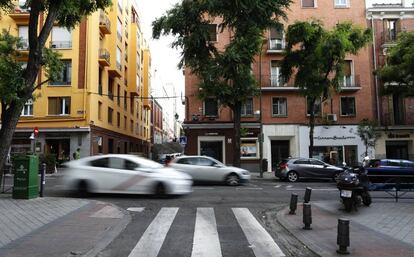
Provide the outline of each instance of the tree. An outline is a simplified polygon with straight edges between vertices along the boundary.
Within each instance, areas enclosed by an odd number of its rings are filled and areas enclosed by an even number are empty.
[[[363,119],[358,125],[357,132],[356,134],[361,138],[365,146],[365,156],[368,156],[368,148],[371,147],[375,147],[376,140],[381,136],[377,130],[378,125],[376,121],[367,119]]]
[[[175,6],[164,15],[153,22],[153,37],[157,39],[162,35],[173,34],[176,38],[171,47],[182,48],[182,57],[178,68],[185,66],[191,69],[192,73],[199,77],[200,98],[215,97],[223,106],[227,106],[234,112],[234,128],[235,138],[233,156],[233,166],[240,166],[240,131],[241,107],[248,97],[258,94],[258,86],[251,72],[251,66],[255,56],[259,54],[263,39],[263,31],[272,26],[280,26],[279,18],[286,18],[285,10],[292,0],[192,0],[187,0]],[[212,21],[214,16],[222,19],[218,25],[220,31],[229,30],[232,36],[229,44],[222,49],[218,49],[215,43],[209,40],[209,25]]]
[[[308,110],[310,114],[308,125],[310,129],[309,136],[309,157],[312,157],[314,143],[313,138],[315,122],[315,102],[322,97],[325,101],[333,91],[339,92],[341,86],[343,75],[343,68],[346,54],[355,54],[369,42],[371,38],[371,33],[369,29],[363,29],[355,26],[348,22],[343,23],[339,23],[330,31],[324,29],[320,21],[313,20],[296,22],[288,27],[286,35],[287,45],[284,58],[282,62],[282,75],[287,81],[294,78],[295,86],[300,87],[300,93],[308,98],[310,111]]]
[[[0,86],[1,118],[0,141],[2,144],[0,148],[0,167],[2,167],[7,157],[13,135],[23,107],[26,102],[31,99],[35,89],[48,82],[59,79],[59,74],[62,69],[62,65],[58,59],[58,55],[50,50],[45,48],[45,44],[55,23],[70,29],[74,28],[81,20],[85,16],[89,15],[99,9],[104,9],[112,4],[110,0],[31,0],[26,2],[25,7],[30,11],[28,31],[29,51],[27,64],[24,68],[19,61],[19,52],[15,50],[22,44],[18,38],[11,36],[9,32],[4,31],[0,37]],[[1,15],[6,15],[14,9],[14,1],[8,0],[0,0]],[[42,66],[48,77],[46,80],[37,83],[37,76]],[[40,24],[41,20],[40,15],[44,16],[44,22]]]
[[[382,89],[382,93],[386,95],[396,93],[401,95],[410,96],[414,96],[414,32],[403,32],[398,35],[397,45],[391,48],[390,49],[387,57],[387,61],[386,65],[379,69],[379,77],[383,83],[391,83]]]

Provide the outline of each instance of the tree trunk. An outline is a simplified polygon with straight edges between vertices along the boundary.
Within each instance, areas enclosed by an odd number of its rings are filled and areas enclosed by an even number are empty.
[[[234,142],[233,161],[233,166],[238,167],[240,167],[240,150],[241,124],[241,103],[237,102],[232,109],[233,110],[234,118]]]
[[[312,156],[314,145],[314,131],[315,121],[314,106],[316,99],[316,97],[309,97],[310,101],[309,112],[310,110],[309,127],[309,158],[312,158]]]

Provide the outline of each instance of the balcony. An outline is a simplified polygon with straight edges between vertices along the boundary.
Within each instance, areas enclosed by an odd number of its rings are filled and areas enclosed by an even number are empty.
[[[118,78],[122,77],[122,65],[121,63],[117,61],[115,67],[113,67],[113,66],[109,68],[108,73],[111,77],[118,77]]]
[[[344,76],[344,77],[340,83],[340,87],[342,92],[348,92],[357,91],[361,89],[360,80],[360,75],[352,75],[350,76]]]
[[[108,50],[104,49],[99,49],[99,58],[98,60],[100,65],[103,66],[110,66],[110,54]]]
[[[401,31],[393,30],[386,30],[381,33],[381,47],[384,48],[388,48],[396,45],[397,43],[398,33]]]
[[[50,48],[57,49],[71,49],[72,47],[72,41],[51,41],[50,44]]]
[[[281,39],[270,39],[269,42],[267,53],[282,53],[284,50],[286,46],[285,41]]]
[[[270,75],[272,76],[262,76],[262,91],[298,91],[299,89],[300,88],[296,87],[292,84],[288,83],[283,79],[279,76],[275,75]],[[258,78],[255,79],[258,81]]]
[[[106,34],[111,34],[111,23],[109,19],[105,13],[103,12],[100,13],[99,26],[100,32],[105,35]]]
[[[14,9],[9,15],[12,19],[19,23],[27,23],[29,22],[30,12],[30,8],[26,8],[25,3],[26,2],[19,1],[17,2],[16,0],[16,4]]]
[[[27,55],[29,51],[29,44],[28,39],[25,39],[21,38],[21,42],[20,40],[21,45],[17,47],[17,50],[21,53],[19,54],[26,55]]]

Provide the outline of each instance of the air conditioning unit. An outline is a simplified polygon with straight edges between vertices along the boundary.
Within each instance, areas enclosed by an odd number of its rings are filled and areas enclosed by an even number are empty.
[[[327,120],[331,122],[336,122],[337,120],[337,115],[335,114],[327,114]]]

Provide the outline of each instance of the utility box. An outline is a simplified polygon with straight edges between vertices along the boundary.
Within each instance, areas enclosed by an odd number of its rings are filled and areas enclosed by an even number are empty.
[[[38,177],[39,161],[38,156],[32,155],[28,155],[24,156],[18,156],[13,159],[14,184],[13,187],[13,199],[28,199],[37,198],[39,194],[39,186]]]

